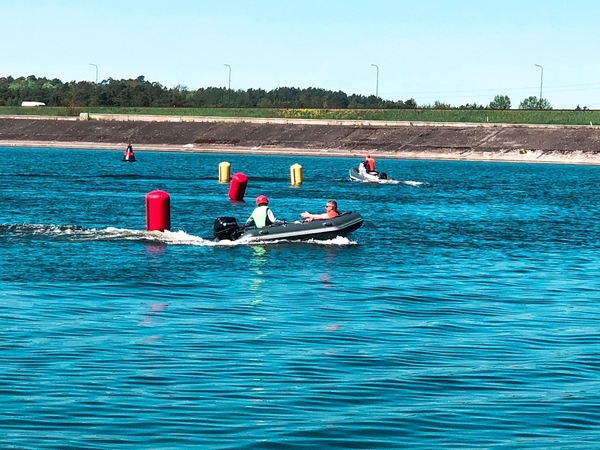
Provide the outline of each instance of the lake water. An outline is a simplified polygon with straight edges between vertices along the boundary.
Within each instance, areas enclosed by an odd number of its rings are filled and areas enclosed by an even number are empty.
[[[600,167],[496,163],[378,160],[378,169],[407,184],[376,185],[348,182],[348,170],[358,159],[136,152],[137,164],[121,163],[122,151],[15,148],[0,148],[1,215],[0,226],[0,444],[6,449],[161,449],[496,448],[595,449],[600,448]],[[255,246],[212,242],[212,224],[216,216],[249,217],[257,194],[266,194],[278,219],[297,220],[301,211],[322,212],[327,199],[337,199],[341,210],[361,212],[365,225],[348,237],[324,242],[285,242]],[[156,188],[168,192],[171,199],[171,232],[145,232],[145,195]],[[231,162],[231,173],[244,172],[249,178],[244,204],[228,202],[228,184],[218,184],[219,162]],[[290,166],[296,162],[303,166],[303,186],[290,187]]]

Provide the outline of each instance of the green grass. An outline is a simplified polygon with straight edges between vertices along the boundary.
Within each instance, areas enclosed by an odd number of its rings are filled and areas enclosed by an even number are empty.
[[[447,110],[425,109],[410,109],[394,110],[372,109],[299,109],[261,108],[121,108],[97,107],[0,107],[0,116],[19,115],[62,116],[77,116],[82,112],[106,114],[155,115],[270,118],[319,119],[391,121],[414,122],[444,122],[530,124],[579,125],[600,125],[600,110],[577,111],[571,110],[467,110],[453,109]]]

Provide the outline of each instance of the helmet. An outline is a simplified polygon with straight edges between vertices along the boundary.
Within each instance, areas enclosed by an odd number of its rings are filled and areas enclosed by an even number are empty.
[[[256,199],[255,201],[257,206],[261,205],[262,204],[268,204],[268,198],[264,195],[259,195]]]
[[[370,158],[371,157],[368,153],[366,156],[366,158]]]

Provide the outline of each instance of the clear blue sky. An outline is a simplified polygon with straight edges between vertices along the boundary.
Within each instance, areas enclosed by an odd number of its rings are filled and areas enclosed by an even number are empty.
[[[541,69],[534,64],[543,65],[543,95],[554,108],[573,108],[578,105],[600,110],[600,63],[598,37],[600,22],[600,0],[504,0],[492,1],[470,0],[207,0],[0,0],[3,43],[0,47],[0,76],[39,76],[70,81],[95,80],[96,63],[99,80],[144,77],[168,87],[183,85],[191,89],[213,86],[228,87],[228,64],[232,67],[231,89],[294,87],[314,87],[365,95],[375,94],[378,64],[380,97],[392,100],[415,99],[419,105],[432,104],[437,100],[457,106],[467,103],[487,104],[498,94],[509,96],[514,109],[526,97],[540,94]]]

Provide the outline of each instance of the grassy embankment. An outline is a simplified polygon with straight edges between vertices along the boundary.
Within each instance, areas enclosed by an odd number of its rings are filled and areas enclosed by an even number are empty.
[[[600,125],[600,110],[577,111],[569,110],[468,110],[403,109],[397,110],[373,109],[368,110],[362,109],[295,109],[273,108],[126,108],[92,107],[81,108],[65,107],[0,107],[0,117],[14,115],[67,116],[77,116],[82,112],[102,114],[159,115],[182,116],[240,117],[263,118],[365,120],[397,121],[408,122],[446,122],[516,124],[586,125]]]

